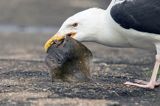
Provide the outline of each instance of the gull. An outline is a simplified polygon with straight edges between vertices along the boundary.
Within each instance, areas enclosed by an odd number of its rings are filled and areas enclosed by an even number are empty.
[[[69,36],[81,42],[94,42],[108,46],[112,47],[129,48],[138,48],[145,49],[149,51],[156,51],[156,55],[155,57],[156,59],[152,74],[152,75],[149,81],[137,80],[134,82],[126,82],[125,84],[127,85],[140,87],[145,88],[154,89],[155,87],[160,85],[156,80],[157,80],[157,76],[160,63],[160,0],[112,0],[110,4],[107,9],[93,8],[88,9],[78,13],[68,18],[62,25],[58,32],[46,42],[44,47],[46,52],[52,44],[57,40],[61,40],[65,38],[65,36]]]

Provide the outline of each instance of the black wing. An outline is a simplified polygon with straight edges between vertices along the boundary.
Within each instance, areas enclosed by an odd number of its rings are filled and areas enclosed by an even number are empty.
[[[124,2],[115,4],[111,9],[111,11],[110,13],[113,19],[124,28],[129,29],[131,28],[139,31],[151,33],[160,34],[160,0],[125,0]]]

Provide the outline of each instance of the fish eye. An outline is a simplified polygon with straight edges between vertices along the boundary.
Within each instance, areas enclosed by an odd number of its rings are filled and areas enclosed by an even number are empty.
[[[72,24],[73,27],[77,27],[78,25],[78,23],[76,23]]]

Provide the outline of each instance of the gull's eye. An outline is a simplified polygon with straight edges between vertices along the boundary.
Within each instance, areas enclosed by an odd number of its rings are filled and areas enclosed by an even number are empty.
[[[78,25],[78,23],[76,23],[72,24],[73,27],[77,27]]]

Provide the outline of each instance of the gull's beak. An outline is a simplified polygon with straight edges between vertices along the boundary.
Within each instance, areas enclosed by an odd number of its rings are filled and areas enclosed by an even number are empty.
[[[63,39],[64,39],[65,36],[61,36],[61,35],[56,34],[52,37],[45,43],[44,48],[47,53],[49,47],[51,47],[51,46],[55,41],[59,41]]]

